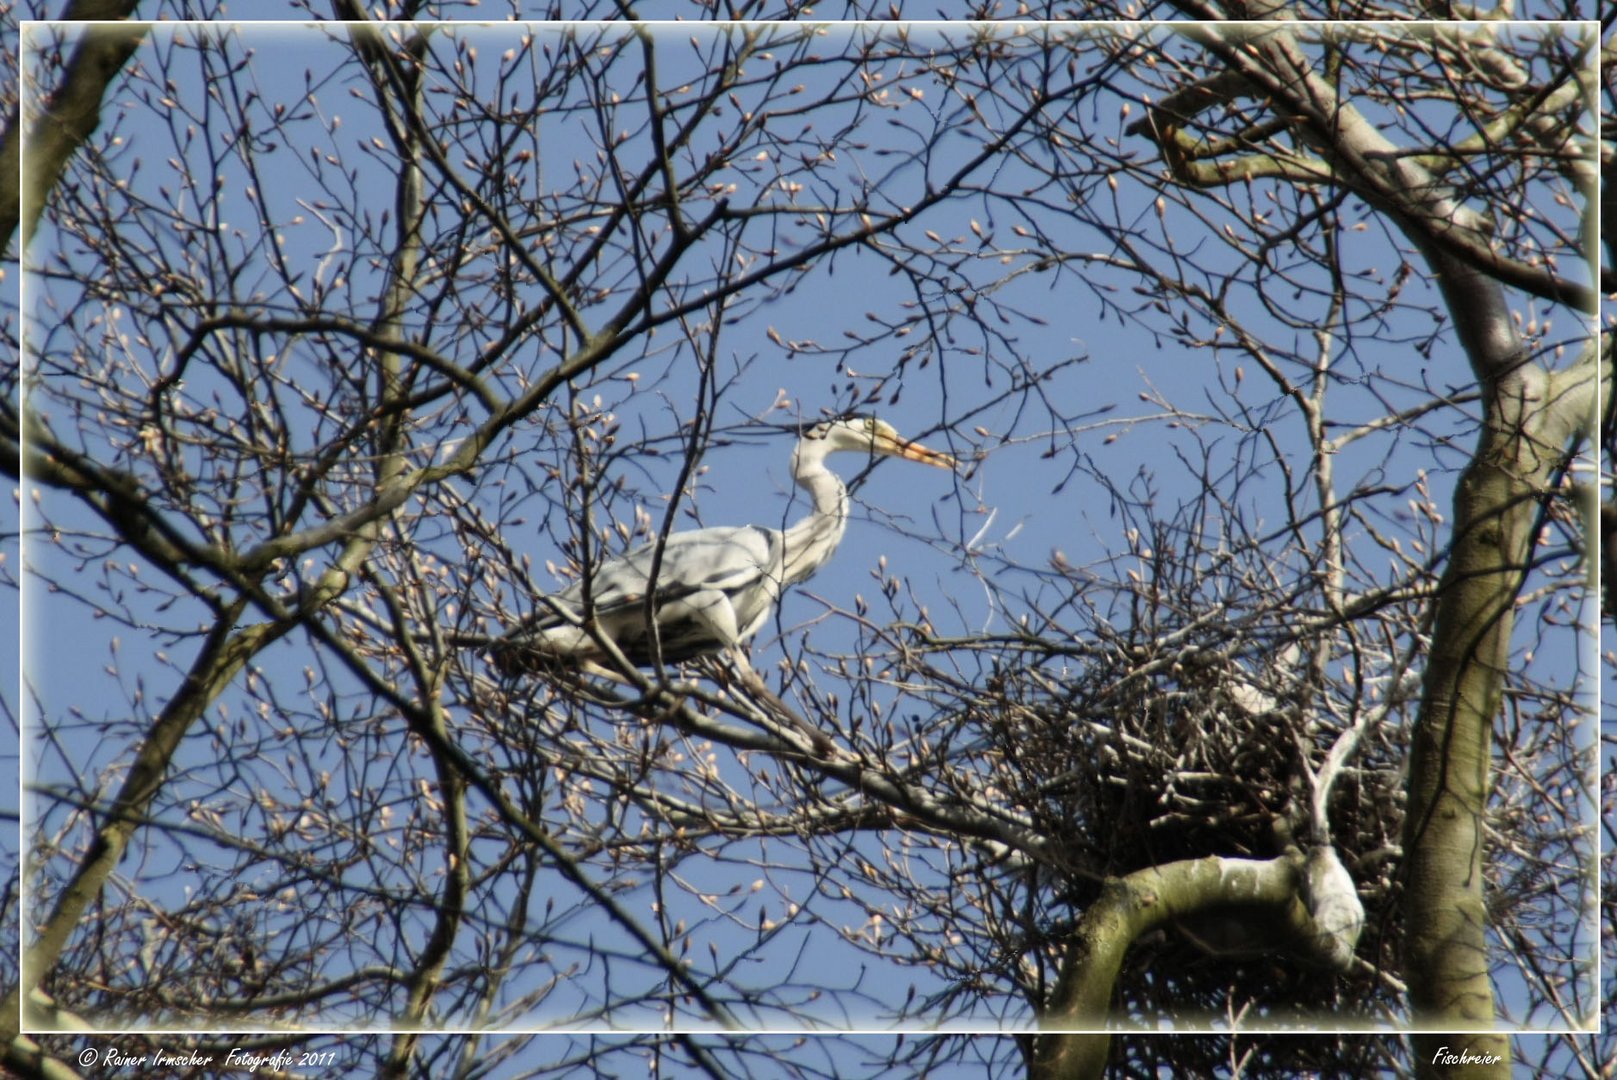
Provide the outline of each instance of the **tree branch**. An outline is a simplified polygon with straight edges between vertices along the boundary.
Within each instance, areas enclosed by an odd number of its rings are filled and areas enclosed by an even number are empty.
[[[1264,921],[1280,931],[1279,937],[1305,942],[1320,935],[1301,897],[1303,859],[1296,854],[1265,861],[1214,857],[1168,863],[1109,880],[1084,914],[1065,950],[1060,977],[1039,1022],[1046,1034],[1037,1038],[1029,1073],[1032,1080],[1070,1080],[1101,1076],[1104,1070],[1111,1042],[1106,1030],[1114,986],[1129,947],[1142,935],[1186,917],[1224,909],[1254,923]]]
[[[102,100],[108,87],[142,42],[149,28],[145,23],[126,26],[107,25],[84,28],[56,89],[43,104],[39,117],[28,134],[27,174],[21,175],[22,124],[19,111],[10,116],[0,147],[0,251],[10,246],[20,224],[22,236],[18,251],[26,251],[44,206],[71,157],[100,125]],[[72,0],[62,17],[64,21],[112,22],[129,18],[138,5],[137,0]]]

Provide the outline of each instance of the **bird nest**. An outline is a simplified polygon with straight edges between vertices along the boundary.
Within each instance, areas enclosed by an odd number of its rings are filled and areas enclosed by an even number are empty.
[[[1069,657],[1000,668],[967,710],[969,725],[986,738],[997,785],[1052,843],[1065,880],[1047,916],[1051,941],[1059,941],[1108,879],[1174,861],[1212,856],[1265,859],[1325,842],[1312,828],[1313,777],[1346,724],[1339,719],[1358,709],[1378,708],[1380,721],[1367,727],[1349,766],[1338,773],[1326,800],[1331,843],[1354,879],[1367,911],[1359,974],[1339,977],[1301,965],[1286,965],[1276,943],[1238,913],[1189,921],[1133,950],[1121,983],[1124,1003],[1145,1013],[1228,1012],[1237,965],[1263,965],[1248,1001],[1285,1010],[1363,1008],[1385,984],[1375,972],[1394,912],[1389,904],[1402,819],[1404,731],[1400,709],[1340,699],[1347,689],[1318,683],[1299,647],[1243,650],[1226,628],[1166,650],[1143,638],[1104,638],[1077,664]]]

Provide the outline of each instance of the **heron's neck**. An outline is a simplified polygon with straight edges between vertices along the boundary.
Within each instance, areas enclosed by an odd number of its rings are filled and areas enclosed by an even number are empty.
[[[794,460],[794,476],[797,484],[810,494],[813,508],[811,513],[788,528],[784,535],[785,557],[784,578],[787,583],[805,580],[830,558],[842,538],[848,517],[847,492],[841,480],[823,465],[823,453],[811,452]]]

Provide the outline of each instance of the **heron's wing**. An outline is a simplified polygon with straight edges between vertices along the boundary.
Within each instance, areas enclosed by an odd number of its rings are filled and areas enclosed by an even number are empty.
[[[737,604],[738,599],[753,598],[771,604],[779,595],[783,562],[783,539],[778,531],[752,526],[710,528],[670,534],[656,570],[655,604],[661,605],[682,599],[698,592],[722,591],[738,608],[755,606],[751,603]],[[606,618],[644,604],[657,547],[650,543],[598,566],[591,582],[591,597],[597,617]],[[581,581],[554,595],[553,599],[578,615],[582,615],[584,587]],[[566,620],[553,612],[538,619],[538,626],[558,625]]]
[[[704,529],[670,535],[658,560],[655,545],[647,545],[599,565],[591,579],[591,603],[599,631],[608,635],[631,662],[643,665],[657,657],[669,664],[713,652],[751,638],[767,618],[781,592],[785,566],[784,536],[779,532],[755,526]],[[506,674],[525,673],[545,667],[553,658],[594,652],[594,645],[577,625],[585,610],[582,581],[544,599],[521,625],[510,630],[495,648],[495,663]],[[645,620],[646,598],[654,563],[656,567],[654,605],[657,612],[655,637]]]

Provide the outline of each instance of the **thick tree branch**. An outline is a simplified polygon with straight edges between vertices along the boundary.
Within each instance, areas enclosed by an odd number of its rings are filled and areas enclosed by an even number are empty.
[[[1198,187],[1216,187],[1268,177],[1307,183],[1334,179],[1385,210],[1415,239],[1528,294],[1588,311],[1598,302],[1596,290],[1543,268],[1532,266],[1494,251],[1470,224],[1473,217],[1445,194],[1429,166],[1448,162],[1395,147],[1334,93],[1284,31],[1223,28],[1201,30],[1200,39],[1229,67],[1163,99],[1127,129],[1132,134],[1148,133],[1157,143],[1176,180]],[[1259,97],[1281,105],[1282,119],[1306,121],[1299,132],[1325,156],[1319,160],[1298,154],[1254,153],[1243,143],[1222,143],[1209,148],[1183,129],[1198,113],[1240,97]],[[1617,291],[1617,274],[1602,269],[1599,284],[1604,291]],[[1499,119],[1507,131],[1526,118],[1512,115]]]
[[[39,117],[28,133],[27,172],[22,174],[22,117],[14,112],[0,141],[0,250],[9,247],[20,226],[22,235],[19,251],[26,250],[46,202],[72,156],[100,125],[102,100],[109,85],[137,49],[148,31],[147,25],[103,26],[84,29],[55,91],[45,100]],[[138,6],[137,0],[74,0],[63,14],[63,21],[115,21],[129,18]]]
[[[1128,950],[1141,935],[1190,917],[1218,911],[1263,928],[1262,938],[1275,942],[1292,941],[1307,954],[1323,949],[1319,957],[1333,962],[1336,934],[1316,921],[1304,899],[1305,860],[1296,853],[1269,860],[1211,857],[1170,863],[1109,880],[1096,900],[1085,911],[1065,951],[1060,978],[1039,1023],[1047,1033],[1037,1039],[1029,1073],[1034,1080],[1080,1080],[1103,1075],[1111,1038],[1106,1031],[1115,984]]]

